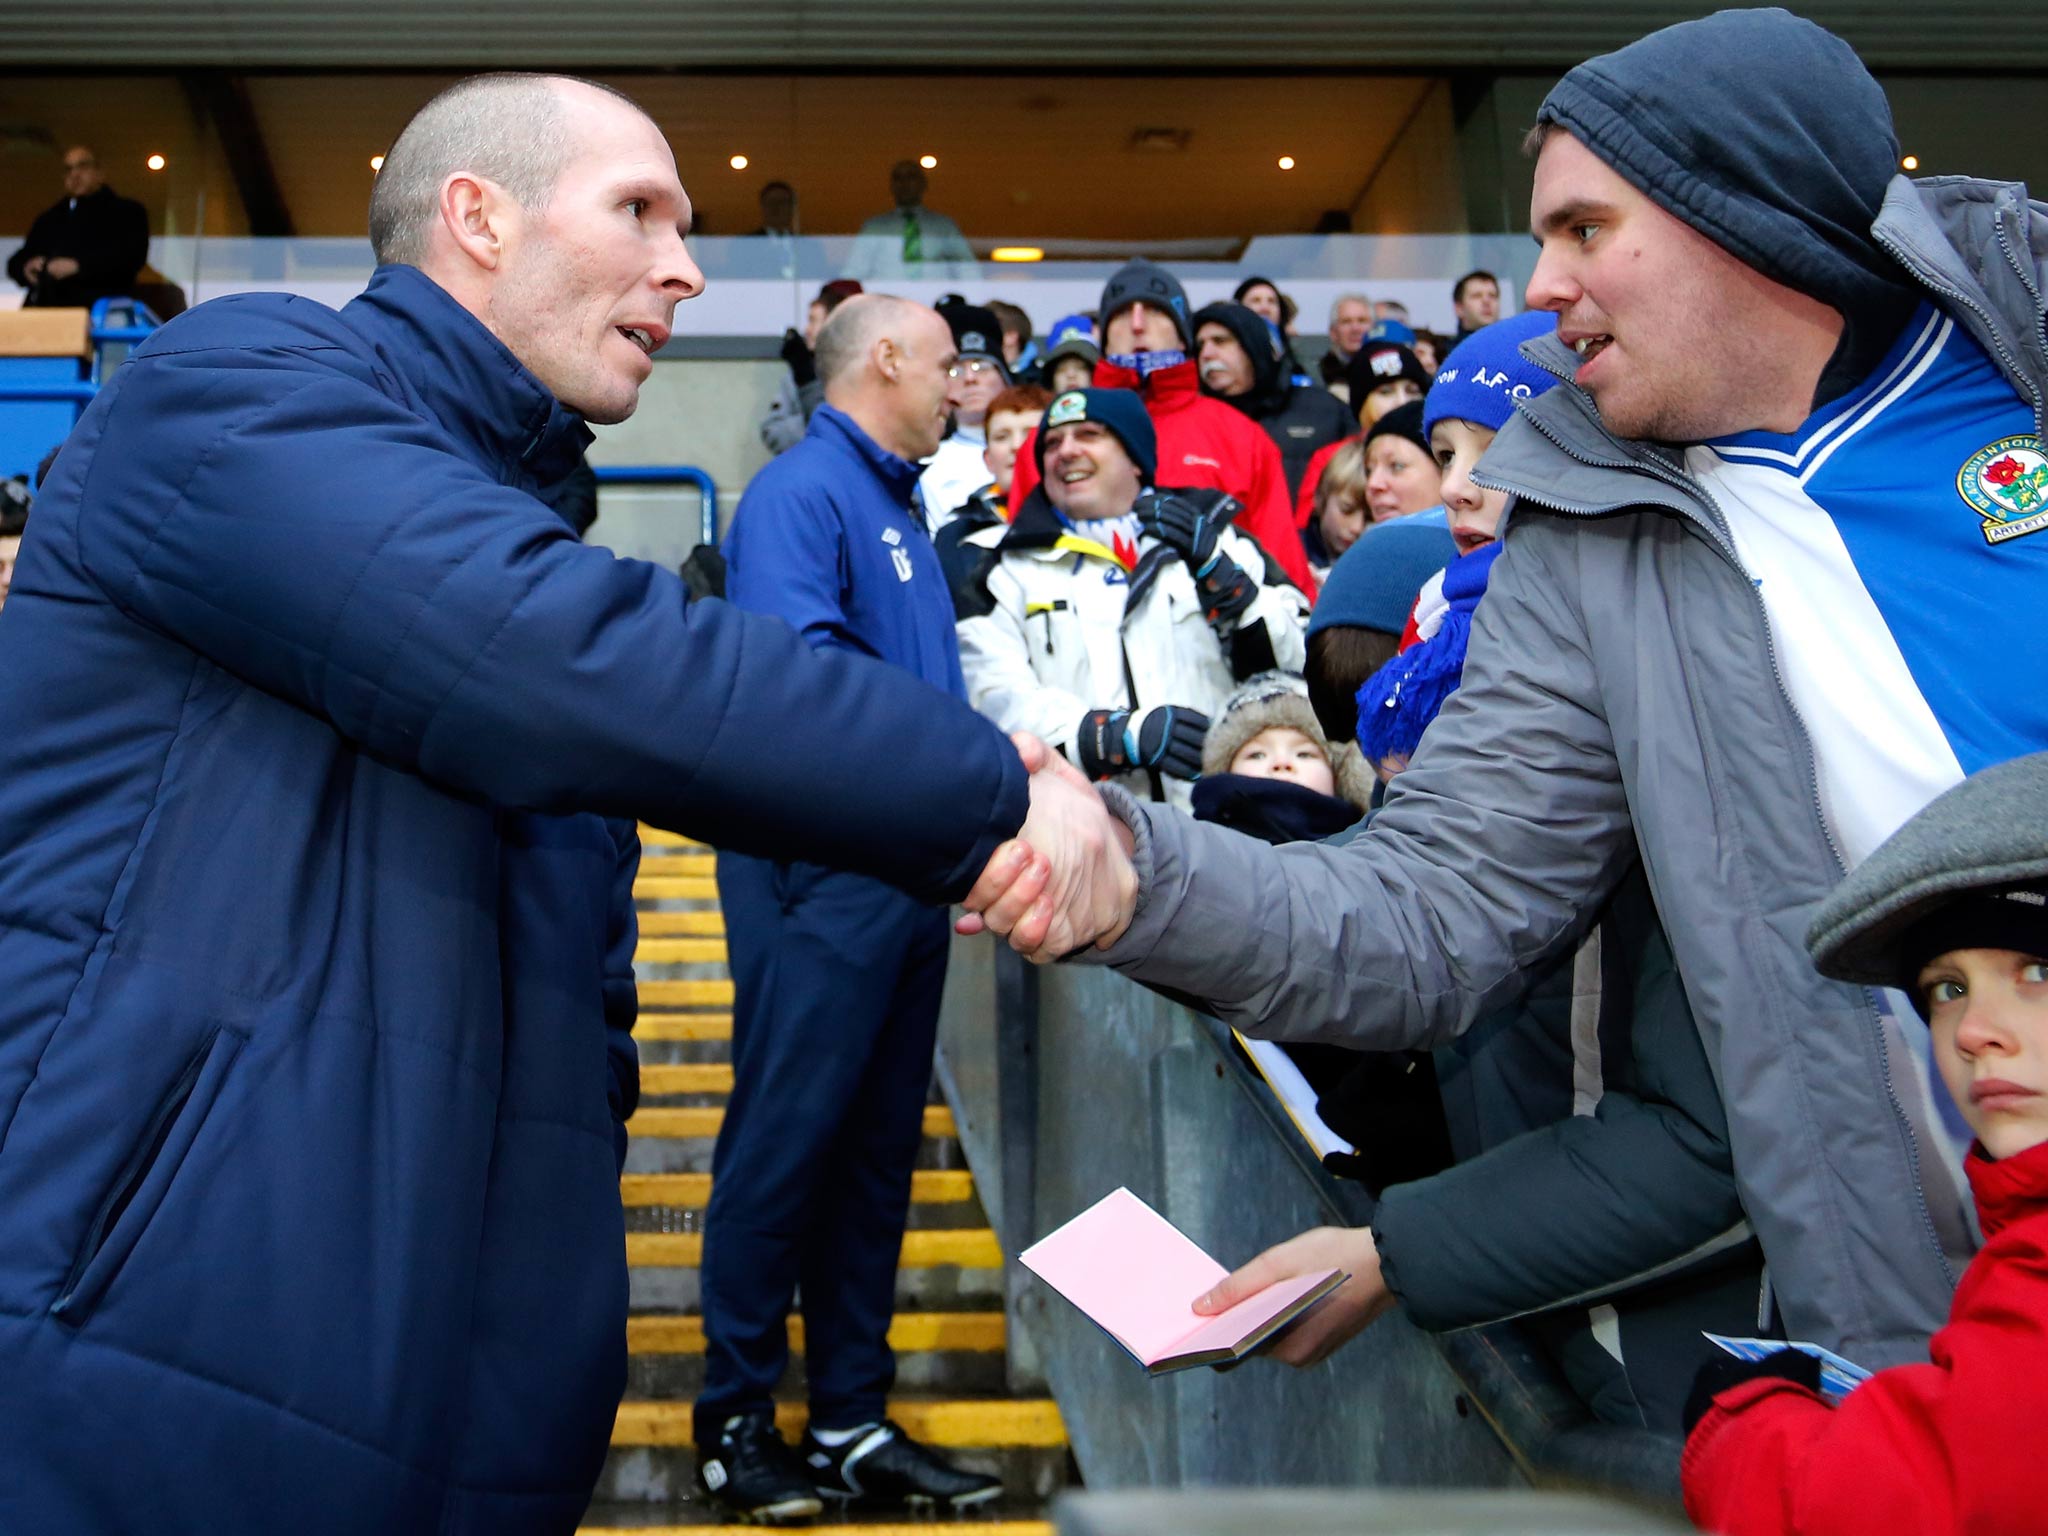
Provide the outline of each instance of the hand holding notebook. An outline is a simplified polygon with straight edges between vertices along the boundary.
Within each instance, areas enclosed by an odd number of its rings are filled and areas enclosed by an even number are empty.
[[[1254,1294],[1209,1318],[1194,1313],[1193,1302],[1226,1277],[1228,1271],[1126,1188],[1120,1188],[1022,1253],[1020,1261],[1094,1320],[1154,1374],[1241,1359],[1343,1284],[1349,1276],[1335,1269],[1291,1277]]]

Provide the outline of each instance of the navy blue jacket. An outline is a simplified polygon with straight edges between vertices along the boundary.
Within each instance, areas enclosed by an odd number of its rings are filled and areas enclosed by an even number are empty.
[[[741,608],[786,619],[813,647],[837,647],[889,662],[964,700],[953,602],[932,543],[910,505],[922,467],[882,448],[850,417],[827,403],[812,416],[805,438],[758,473],[742,499],[726,542],[728,599]]]
[[[87,412],[44,488],[0,628],[0,1431],[0,1531],[570,1532],[599,1470],[623,1376],[626,1290],[615,1137],[632,1099],[633,817],[763,855],[841,863],[935,901],[959,895],[1025,811],[1025,778],[1010,744],[962,703],[865,658],[811,652],[785,624],[687,597],[673,574],[584,546],[527,491],[564,468],[587,434],[487,331],[417,270],[387,267],[343,312],[272,294],[220,299],[171,322],[139,350]]]

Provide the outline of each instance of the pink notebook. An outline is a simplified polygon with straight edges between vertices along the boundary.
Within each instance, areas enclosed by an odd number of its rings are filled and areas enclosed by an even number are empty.
[[[1240,1359],[1348,1280],[1346,1273],[1334,1269],[1281,1281],[1210,1318],[1195,1314],[1191,1304],[1229,1272],[1127,1188],[1120,1188],[1022,1253],[1020,1261],[1100,1325],[1154,1374]]]

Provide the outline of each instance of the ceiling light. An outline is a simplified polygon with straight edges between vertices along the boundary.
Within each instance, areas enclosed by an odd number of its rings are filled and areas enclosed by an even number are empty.
[[[937,156],[927,154],[920,157],[918,164],[926,170],[936,169],[938,164]]]
[[[1918,157],[1910,154],[1903,157],[1901,164],[1902,169],[1910,172],[1919,169],[1919,162]]]
[[[1283,155],[1277,160],[1278,168],[1284,171],[1292,170],[1296,163],[1294,158],[1290,155]]]
[[[994,248],[990,253],[990,259],[995,262],[1004,263],[1022,263],[1037,262],[1043,260],[1045,254],[1043,248],[1026,246],[1005,246]]]
[[[381,154],[371,156],[369,161],[370,167],[374,172],[380,172],[385,162],[385,156]]]
[[[749,164],[749,158],[743,154],[736,154],[730,157],[729,163],[731,168],[736,171],[745,170]]]
[[[162,171],[166,166],[167,162],[165,156],[160,153],[154,153],[147,157],[146,166],[151,171]]]

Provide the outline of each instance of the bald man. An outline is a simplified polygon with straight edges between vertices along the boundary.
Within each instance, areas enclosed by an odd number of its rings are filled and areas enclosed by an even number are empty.
[[[910,1500],[963,1508],[998,1496],[998,1480],[955,1468],[884,1418],[895,1367],[887,1339],[946,966],[948,933],[945,911],[867,876],[822,868],[806,854],[787,861],[722,850],[717,868],[735,986],[733,1091],[715,1152],[702,1275],[707,1377],[694,1411],[700,1483],[721,1504],[747,1519],[776,1520],[820,1513],[823,1497]],[[836,309],[819,334],[815,355],[825,398],[802,440],[750,484],[728,539],[728,598],[739,607],[784,618],[815,649],[874,657],[961,699],[966,697],[947,584],[913,501],[921,467],[945,434],[954,335],[935,309],[885,295],[858,295]],[[787,1364],[787,1316],[801,1284],[810,1411],[800,1454],[776,1432],[773,1394]]]
[[[87,307],[100,298],[129,293],[146,259],[149,241],[148,217],[142,203],[119,195],[107,184],[96,153],[90,146],[74,145],[63,154],[64,196],[35,218],[23,243],[7,261],[7,274],[26,290],[23,307]]]
[[[703,286],[683,243],[692,210],[656,125],[618,94],[564,78],[479,76],[433,99],[391,145],[370,209],[379,267],[366,292],[339,312],[280,294],[202,304],[143,344],[85,414],[44,485],[0,625],[10,664],[0,685],[0,1329],[0,1530],[564,1534],[574,1530],[601,1466],[624,1377],[626,1278],[616,1180],[634,1097],[634,817],[764,856],[856,869],[931,901],[960,893],[1019,826],[1047,846],[1108,833],[949,691],[721,603],[690,604],[674,576],[584,545],[532,494],[571,464],[592,422],[629,416],[678,305]],[[996,864],[1050,867],[1011,844]]]

